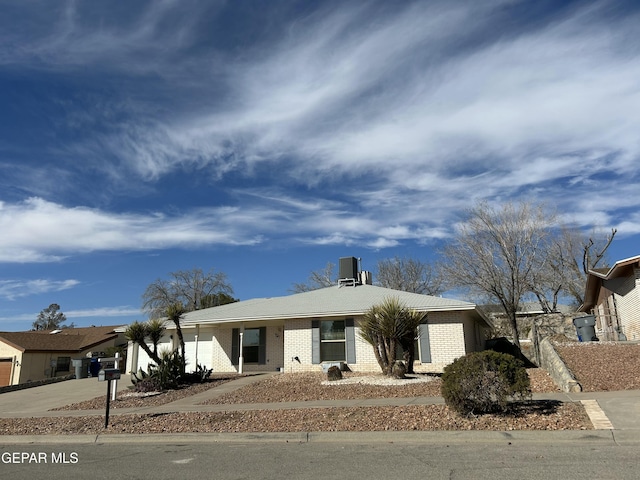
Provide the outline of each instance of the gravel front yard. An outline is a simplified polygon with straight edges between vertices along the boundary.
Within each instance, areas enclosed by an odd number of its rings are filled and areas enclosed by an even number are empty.
[[[555,402],[528,402],[520,404],[508,415],[458,416],[443,405],[388,407],[306,408],[299,409],[183,413],[132,415],[116,415],[118,408],[161,405],[213,388],[231,378],[215,378],[205,384],[147,397],[127,397],[126,392],[120,392],[118,400],[111,403],[114,410],[107,431],[102,416],[96,416],[24,419],[0,419],[0,434],[63,434],[134,433],[240,432],[356,431],[469,430],[547,430],[592,429],[591,423],[579,404]],[[209,402],[219,404],[255,403],[341,399],[363,399],[393,397],[439,396],[441,383],[438,377],[423,377],[422,381],[411,381],[406,385],[383,386],[366,383],[346,384],[332,383],[323,385],[326,376],[319,374],[283,374],[269,377]],[[529,370],[534,392],[557,391],[546,372],[539,369]],[[85,409],[104,409],[104,396],[93,400],[63,407],[68,410]],[[358,375],[348,375],[353,381]]]
[[[206,412],[133,415],[117,415],[117,409],[163,405],[214,388],[238,376],[216,375],[208,383],[146,397],[130,396],[128,391],[120,391],[117,400],[111,403],[112,411],[109,428],[105,431],[103,416],[9,419],[0,419],[0,435],[31,434],[52,434],[59,435],[116,433],[255,432],[348,431],[475,430],[544,430],[591,429],[592,425],[580,404],[553,402],[526,402],[519,404],[507,415],[458,416],[443,405],[384,407],[310,408],[274,410],[231,411],[232,405],[246,403],[275,403],[297,401],[362,399],[440,396],[441,380],[437,377],[422,377],[405,385],[373,385],[369,382],[363,383],[334,382],[324,385],[325,375],[318,374],[286,374],[274,375],[207,402],[229,406],[230,410],[217,413]],[[556,349],[586,391],[605,391],[640,389],[640,344],[556,342]],[[533,392],[558,392],[557,388],[545,370],[528,369]],[[104,396],[89,401],[66,406],[59,410],[105,410]],[[358,374],[346,374],[345,378],[353,382],[359,380]]]

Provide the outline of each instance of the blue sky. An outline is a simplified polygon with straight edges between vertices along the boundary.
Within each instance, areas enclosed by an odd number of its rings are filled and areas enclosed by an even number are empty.
[[[398,255],[429,261],[466,210],[480,199],[498,203],[513,200],[543,201],[583,228],[619,229],[609,255],[615,260],[640,254],[640,176],[637,169],[640,149],[640,9],[637,2],[589,1],[433,1],[407,2],[282,1],[2,2],[0,37],[0,330],[28,330],[41,309],[58,302],[69,320],[80,326],[124,324],[140,318],[140,296],[148,284],[172,271],[197,267],[226,272],[238,299],[288,294],[293,283],[343,256],[361,257],[364,269],[374,270],[377,260]]]

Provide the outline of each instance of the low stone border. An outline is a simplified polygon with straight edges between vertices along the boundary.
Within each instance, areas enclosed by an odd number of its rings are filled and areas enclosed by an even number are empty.
[[[31,382],[15,385],[0,387],[0,394],[15,391],[26,389],[59,382],[68,380],[75,379],[75,375],[65,375],[67,376],[54,377],[54,378]]]
[[[554,381],[563,392],[568,393],[577,393],[582,391],[582,388],[572,373],[558,354],[552,344],[549,338],[545,338],[539,343],[540,353],[540,366],[547,370]]]

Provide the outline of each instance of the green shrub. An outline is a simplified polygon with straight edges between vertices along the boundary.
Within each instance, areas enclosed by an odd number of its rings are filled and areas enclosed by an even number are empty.
[[[509,399],[526,399],[531,397],[530,382],[527,372],[522,361],[510,355],[491,351],[484,351],[469,354],[456,360],[445,368],[442,377],[442,394],[448,407],[461,414],[504,412],[507,408]]]

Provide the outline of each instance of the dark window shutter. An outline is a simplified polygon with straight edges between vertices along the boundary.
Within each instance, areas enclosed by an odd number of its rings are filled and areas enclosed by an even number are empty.
[[[355,335],[354,318],[346,318],[345,322],[346,358],[347,364],[356,364],[355,339]]]
[[[421,363],[432,363],[431,357],[430,342],[428,328],[428,324],[420,324],[419,327],[420,358]]]
[[[259,332],[259,358],[258,363],[262,365],[266,364],[266,327],[260,327]]]
[[[312,364],[321,364],[320,355],[320,320],[312,320]]]
[[[240,337],[238,328],[232,328],[232,345],[231,360],[233,365],[239,365],[239,349]]]

